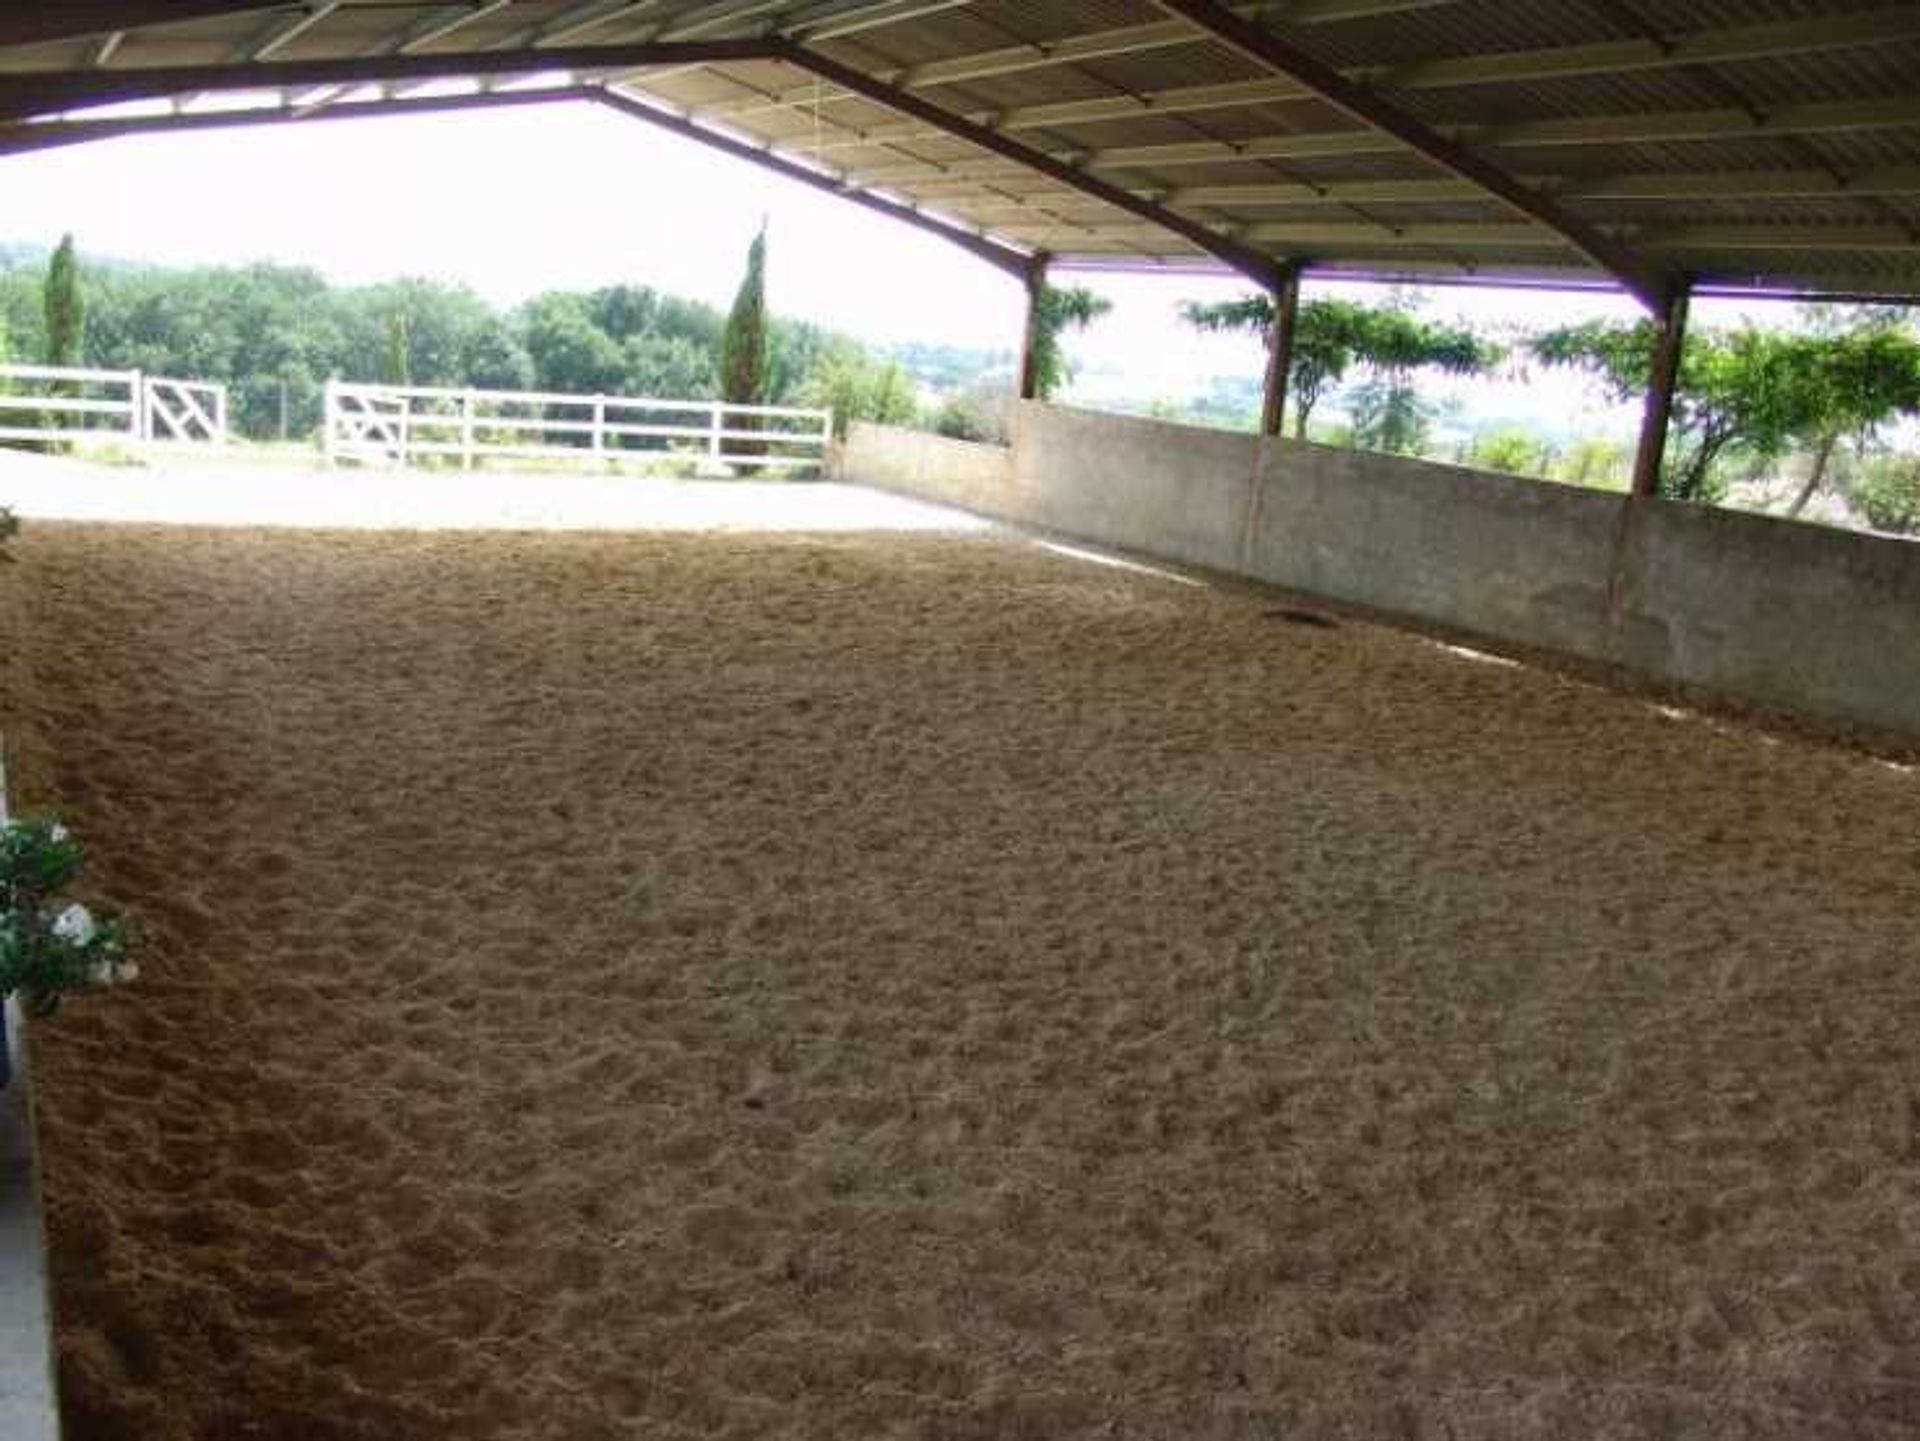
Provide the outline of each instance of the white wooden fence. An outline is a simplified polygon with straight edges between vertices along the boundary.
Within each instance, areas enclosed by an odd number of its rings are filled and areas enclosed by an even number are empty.
[[[0,442],[11,440],[42,441],[115,440],[138,444],[165,442],[224,445],[228,442],[228,392],[224,385],[145,375],[140,372],[28,365],[0,364]]]
[[[820,467],[832,438],[832,411],[608,396],[372,385],[330,381],[325,394],[324,438],[327,461],[402,466],[435,459],[470,469],[489,460],[556,460],[648,466],[684,464],[707,470],[787,471]]]

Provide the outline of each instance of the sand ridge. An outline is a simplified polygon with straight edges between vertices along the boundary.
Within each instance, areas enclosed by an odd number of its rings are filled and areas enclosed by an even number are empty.
[[[34,1036],[65,1395],[72,1439],[795,1437],[1894,1437],[1920,1430],[1919,782],[1866,757],[1686,720],[1557,676],[1480,663],[1384,628],[1287,625],[1264,602],[1062,559],[1005,539],[875,536],[366,536],[41,525],[19,545],[7,726],[22,801],[57,809],[96,845],[92,889],[140,918],[142,984],[71,1008]]]

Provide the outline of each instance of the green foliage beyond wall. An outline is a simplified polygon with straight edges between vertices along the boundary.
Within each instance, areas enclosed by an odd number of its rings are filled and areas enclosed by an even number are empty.
[[[236,430],[252,438],[306,437],[317,431],[325,379],[380,381],[395,368],[394,340],[404,336],[406,376],[416,385],[620,394],[703,401],[719,396],[718,360],[724,317],[715,307],[636,285],[544,294],[510,311],[501,311],[465,287],[411,278],[362,287],[335,286],[310,269],[268,264],[236,268],[162,268],[105,262],[82,254],[86,321],[83,364],[227,383]],[[880,383],[889,363],[857,342],[814,325],[773,317],[767,325],[766,404],[813,404],[817,395],[866,396],[898,408],[897,392]],[[44,251],[0,249],[0,328],[14,357],[37,359],[47,353],[43,289],[49,259]]]

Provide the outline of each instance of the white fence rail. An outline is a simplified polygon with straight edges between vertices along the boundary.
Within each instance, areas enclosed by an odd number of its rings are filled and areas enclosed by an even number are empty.
[[[328,461],[399,466],[440,460],[469,470],[491,459],[568,461],[649,466],[686,464],[703,469],[795,470],[821,467],[832,436],[832,411],[591,395],[370,385],[332,381],[326,388],[323,432]]]
[[[165,442],[223,445],[228,442],[228,394],[225,385],[145,375],[140,372],[0,363],[0,442],[115,440],[138,444]]]

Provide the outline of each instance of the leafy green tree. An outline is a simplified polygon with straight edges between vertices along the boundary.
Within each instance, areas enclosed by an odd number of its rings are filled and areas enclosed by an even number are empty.
[[[1765,443],[1751,401],[1728,383],[1740,372],[1756,373],[1764,363],[1764,342],[1756,331],[1744,361],[1731,355],[1725,337],[1697,331],[1684,351],[1676,389],[1669,446],[1660,484],[1662,494],[1674,499],[1711,500],[1725,489],[1711,473],[1722,452],[1748,434]],[[1527,346],[1535,358],[1549,367],[1581,370],[1595,378],[1615,403],[1631,403],[1644,396],[1651,383],[1659,330],[1650,320],[1628,323],[1594,320],[1550,330],[1531,338]]]
[[[793,405],[817,369],[827,363],[830,352],[840,345],[857,344],[809,322],[771,317],[769,323],[768,356],[763,403],[771,405]]]
[[[1406,304],[1370,305],[1326,297],[1302,302],[1297,313],[1288,391],[1296,438],[1305,440],[1314,408],[1357,367],[1388,377],[1388,384],[1363,401],[1373,422],[1365,427],[1356,420],[1355,431],[1392,442],[1391,448],[1418,441],[1429,422],[1411,388],[1411,374],[1424,369],[1459,375],[1485,373],[1500,361],[1501,351],[1470,328],[1420,320]],[[1184,319],[1202,330],[1270,336],[1275,317],[1272,299],[1262,294],[1212,304],[1188,303],[1181,308]]]
[[[675,400],[709,400],[718,396],[718,380],[714,364],[714,351],[685,336],[657,333],[643,333],[630,336],[623,345],[624,393],[631,396]]]
[[[1796,514],[1823,481],[1839,437],[1868,434],[1896,414],[1920,412],[1920,348],[1898,331],[1881,328],[1840,336],[1805,335],[1746,326],[1733,330],[1698,329],[1685,348],[1677,382],[1670,444],[1660,480],[1661,495],[1683,501],[1713,501],[1724,497],[1726,482],[1721,463],[1738,452],[1765,461],[1774,460],[1798,442],[1816,450],[1811,484],[1794,504]],[[1597,379],[1616,402],[1639,400],[1650,384],[1657,332],[1653,324],[1592,321],[1534,336],[1529,348],[1546,365],[1582,370]]]
[[[1485,469],[1508,474],[1528,476],[1547,476],[1554,458],[1552,448],[1531,432],[1519,426],[1504,426],[1482,432],[1476,436],[1467,458],[1471,464]]]
[[[850,422],[864,420],[891,425],[910,425],[919,417],[915,383],[898,362],[881,362],[852,342],[841,341],[829,349],[815,366],[799,398],[808,405],[832,410],[836,435],[844,439]]]
[[[44,294],[46,363],[52,366],[74,367],[81,364],[85,345],[86,306],[73,235],[64,235],[48,265]]]
[[[584,296],[550,292],[535,299],[520,314],[521,329],[540,389],[557,392],[591,394],[616,392],[622,387],[626,360],[618,343],[593,323]]]
[[[1626,490],[1633,458],[1628,447],[1617,441],[1601,437],[1587,437],[1575,441],[1566,451],[1555,467],[1554,478],[1583,487],[1613,490]]]
[[[1848,500],[1864,514],[1869,524],[1879,530],[1897,533],[1920,534],[1920,461],[1910,456],[1881,455],[1869,458],[1860,465],[1846,487]]]
[[[768,356],[766,289],[765,284],[766,232],[764,225],[749,246],[746,269],[727,319],[722,341],[720,374],[722,399],[737,406],[763,404]]]
[[[1067,331],[1082,331],[1113,308],[1110,301],[1083,287],[1058,287],[1043,284],[1033,310],[1030,341],[1035,395],[1041,401],[1050,400],[1071,378],[1072,370],[1061,342]]]
[[[458,374],[452,384],[504,391],[526,391],[535,385],[534,365],[525,347],[508,323],[490,314],[481,326],[465,339]]]
[[[932,426],[937,433],[951,438],[981,443],[1004,444],[1008,441],[1007,416],[1012,399],[1012,389],[1005,375],[980,376],[944,400],[932,417]]]
[[[1791,424],[1792,438],[1810,451],[1812,458],[1807,477],[1787,509],[1788,517],[1798,517],[1827,482],[1836,448],[1849,437],[1863,448],[1875,439],[1881,427],[1897,417],[1920,413],[1920,345],[1899,321],[1874,320],[1861,329],[1835,334],[1798,337],[1787,363],[1793,393],[1784,402],[1796,412]]]

